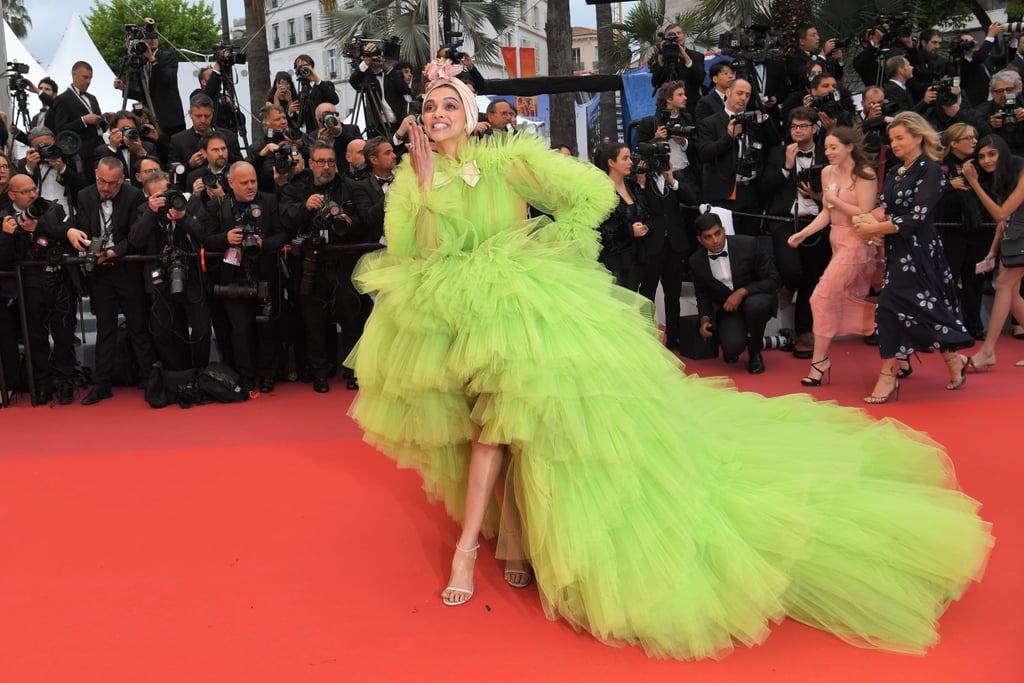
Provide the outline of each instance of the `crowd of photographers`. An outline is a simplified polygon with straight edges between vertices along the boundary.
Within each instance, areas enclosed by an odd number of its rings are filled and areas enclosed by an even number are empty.
[[[997,47],[1007,28],[993,23],[979,42],[968,33],[955,35],[943,50],[943,37],[928,27],[915,34],[905,16],[879,17],[866,32],[852,66],[865,84],[859,107],[842,82],[847,63],[842,50],[852,41],[835,38],[823,39],[814,24],[801,23],[788,45],[777,40],[765,26],[741,27],[722,36],[723,55],[706,67],[704,55],[687,47],[682,28],[670,24],[649,64],[657,101],[657,113],[629,124],[635,193],[646,225],[692,225],[704,204],[724,210],[737,234],[755,236],[774,257],[782,303],[795,299],[795,336],[797,357],[810,358],[813,341],[811,312],[808,300],[831,255],[827,235],[793,250],[786,240],[821,212],[821,171],[828,163],[822,145],[829,132],[841,127],[856,129],[866,151],[876,159],[879,184],[895,160],[887,146],[886,122],[899,111],[916,111],[940,133],[951,129],[972,131],[974,141],[990,133],[1004,138],[1015,155],[1024,155],[1024,103],[1020,102],[1024,41],[1010,35]],[[625,245],[606,242],[604,257],[622,285],[651,294],[660,279],[667,301],[676,301],[682,277],[692,277],[687,257],[700,247],[692,228],[673,233],[672,228],[637,232]],[[990,220],[966,221],[955,211],[945,211],[946,218],[960,224],[943,229],[958,261],[967,262],[957,231],[978,230],[969,243],[990,244],[993,233]],[[971,332],[981,339],[980,290],[971,262],[958,272],[962,290],[977,294],[978,301],[964,306]],[[680,348],[678,317],[667,311],[667,345]],[[949,165],[950,178],[957,176],[959,165]],[[607,150],[599,163],[609,164]]]
[[[7,393],[34,387],[33,404],[81,402],[90,406],[112,396],[116,385],[144,386],[155,374],[194,373],[210,365],[214,341],[220,361],[235,372],[243,393],[270,392],[281,379],[302,379],[322,394],[330,390],[329,378],[339,374],[349,390],[359,387],[355,376],[341,364],[360,334],[372,302],[353,288],[351,273],[359,256],[380,243],[383,233],[383,205],[397,161],[395,149],[410,122],[406,80],[401,97],[383,108],[385,125],[364,138],[360,129],[342,124],[333,83],[321,79],[310,56],[296,57],[293,74],[278,74],[260,114],[265,135],[247,146],[244,120],[233,103],[234,93],[220,73],[245,57],[222,47],[215,64],[201,70],[199,87],[189,95],[187,115],[182,121],[175,74],[170,98],[158,36],[149,24],[129,37],[129,77],[114,84],[139,101],[135,108],[104,114],[89,89],[93,68],[83,61],[73,65],[70,87],[61,93],[51,78],[34,85],[18,73],[19,85],[38,95],[43,110],[34,116],[20,116],[3,132],[23,144],[21,155],[0,152],[0,269],[9,275],[0,279],[0,361]],[[76,361],[76,326],[83,294],[96,319],[95,358],[87,372]],[[376,113],[389,100],[391,85],[375,92],[376,76],[394,71],[369,47],[359,58]],[[26,358],[19,358],[19,339],[24,325]]]

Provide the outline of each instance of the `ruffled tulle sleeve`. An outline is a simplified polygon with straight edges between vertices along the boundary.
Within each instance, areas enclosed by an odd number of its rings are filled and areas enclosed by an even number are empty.
[[[406,258],[415,256],[424,248],[437,247],[438,221],[442,216],[457,214],[457,199],[450,194],[421,187],[410,163],[402,163],[397,170],[394,182],[389,189],[386,202],[385,221],[385,236],[387,243],[387,253],[393,257]]]
[[[607,175],[592,165],[549,149],[543,140],[534,136],[521,134],[508,141],[504,151],[508,155],[507,180],[513,191],[524,197],[529,204],[554,217],[554,221],[538,231],[536,237],[541,240],[572,242],[586,257],[596,259],[601,247],[598,227],[614,209],[619,199],[613,185]]]

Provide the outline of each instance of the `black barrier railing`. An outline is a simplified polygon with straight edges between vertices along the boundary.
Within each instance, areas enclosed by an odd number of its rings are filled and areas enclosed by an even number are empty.
[[[23,343],[25,347],[25,359],[26,379],[32,405],[37,405],[37,396],[29,342],[27,313],[25,308],[22,275],[22,270],[26,268],[43,268],[55,266],[74,266],[95,262],[91,259],[79,256],[65,256],[57,261],[24,261],[14,263],[12,270],[0,270],[0,277],[15,278],[16,298],[18,303],[19,321]],[[359,243],[355,244],[345,244],[325,245],[316,250],[318,254],[365,254],[384,248],[382,243]],[[127,255],[104,261],[114,264],[119,263],[148,262],[161,260],[163,255]],[[9,407],[9,393],[3,360],[0,356],[0,406]],[[204,251],[200,252],[182,252],[183,257],[193,259],[220,259],[224,253]],[[279,256],[286,256],[287,252],[283,250]]]

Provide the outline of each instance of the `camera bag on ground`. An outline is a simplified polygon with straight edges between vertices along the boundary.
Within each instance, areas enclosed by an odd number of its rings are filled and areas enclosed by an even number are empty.
[[[229,403],[245,401],[249,398],[249,394],[241,384],[240,377],[234,369],[222,363],[213,363],[198,372],[195,381],[195,385],[202,393],[205,398],[222,403]]]
[[[176,371],[163,369],[162,364],[158,362],[153,365],[146,382],[144,397],[152,408],[162,408],[172,404],[177,404],[183,408],[191,407],[191,405],[203,402],[204,398],[202,394],[195,385],[196,373],[195,369],[180,370]]]

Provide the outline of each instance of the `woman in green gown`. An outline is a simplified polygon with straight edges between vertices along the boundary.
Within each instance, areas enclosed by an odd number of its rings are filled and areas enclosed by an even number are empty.
[[[607,642],[640,644],[650,655],[692,658],[723,656],[737,643],[752,645],[767,637],[769,623],[790,616],[860,645],[917,653],[937,641],[937,617],[981,573],[993,540],[975,502],[959,491],[943,447],[907,427],[798,395],[769,399],[681,373],[678,360],[661,346],[649,311],[639,296],[617,287],[598,261],[600,223],[618,199],[604,172],[553,151],[529,134],[470,140],[476,117],[475,97],[443,70],[426,92],[422,127],[411,130],[409,158],[400,167],[387,199],[386,250],[364,258],[354,278],[364,291],[377,293],[375,307],[351,359],[362,388],[351,409],[370,443],[422,476],[425,490],[462,524],[444,603],[461,605],[472,597],[477,537],[500,535],[498,547],[509,559],[505,579],[520,586],[529,560],[546,612]],[[527,203],[554,218],[527,219]]]

